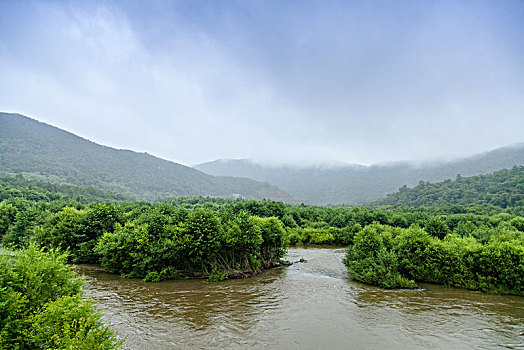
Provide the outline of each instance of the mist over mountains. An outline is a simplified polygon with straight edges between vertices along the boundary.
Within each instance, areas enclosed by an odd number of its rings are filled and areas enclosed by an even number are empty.
[[[130,198],[150,200],[174,196],[207,196],[258,199],[265,198],[287,202],[319,205],[334,204],[362,204],[376,201],[404,186],[413,187],[421,181],[437,182],[455,178],[459,174],[464,177],[491,173],[498,170],[524,164],[524,143],[502,148],[461,159],[450,161],[417,163],[403,162],[369,165],[336,163],[329,165],[304,166],[288,165],[265,165],[246,159],[230,160],[220,160],[199,164],[193,168],[142,153],[103,146],[60,129],[18,114],[0,113],[0,172],[7,174],[20,174],[33,179],[95,187],[124,194]]]
[[[126,150],[120,150],[98,144],[58,128],[18,114],[0,113],[0,172],[10,174],[21,173],[30,178],[58,183],[67,183],[86,186],[93,186],[105,190],[122,193],[136,199],[152,200],[163,197],[180,196],[206,196],[260,199],[267,198],[285,201],[291,200],[289,195],[272,185],[245,178],[209,175],[192,168],[147,154]]]
[[[380,199],[406,185],[410,187],[417,185],[421,181],[436,182],[455,178],[457,174],[468,176],[491,173],[498,170],[524,164],[524,142],[510,146],[497,149],[470,157],[448,161],[418,163],[400,162],[366,166],[354,164],[344,165],[338,164],[330,166],[326,165],[319,166],[269,165],[260,164],[248,159],[223,159],[196,165],[195,168],[213,175],[239,176],[272,183],[290,194],[296,202],[300,203],[321,205],[328,204],[361,204]]]

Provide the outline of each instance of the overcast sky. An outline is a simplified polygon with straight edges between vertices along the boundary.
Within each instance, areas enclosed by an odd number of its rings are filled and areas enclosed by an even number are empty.
[[[0,111],[21,113],[108,146],[143,151],[188,165],[220,158],[250,158],[266,161],[308,162],[334,160],[364,164],[407,159],[418,160],[464,156],[524,141],[524,1],[231,1],[0,1]]]

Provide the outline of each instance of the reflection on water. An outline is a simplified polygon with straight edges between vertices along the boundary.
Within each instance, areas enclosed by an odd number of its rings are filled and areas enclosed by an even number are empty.
[[[98,266],[82,265],[77,268],[87,279],[87,295],[99,301],[99,307],[117,332],[126,339],[125,348],[132,349],[257,348],[268,349],[359,349],[382,348],[393,349],[430,348],[455,349],[504,348],[524,349],[524,298],[481,294],[463,290],[433,285],[423,285],[421,290],[384,290],[350,281],[341,262],[344,254],[344,249],[290,249],[287,259],[293,261],[305,258],[307,262],[270,270],[260,275],[248,279],[209,283],[203,280],[169,281],[158,283],[146,283],[103,273]]]

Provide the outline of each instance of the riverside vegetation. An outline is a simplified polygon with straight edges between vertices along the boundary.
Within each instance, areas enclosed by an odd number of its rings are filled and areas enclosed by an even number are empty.
[[[91,303],[81,299],[80,282],[65,262],[100,263],[106,271],[149,281],[189,277],[204,277],[214,282],[230,277],[245,277],[277,264],[284,255],[287,245],[336,245],[348,247],[345,262],[352,279],[387,288],[412,288],[419,282],[432,282],[489,292],[524,295],[524,210],[523,206],[467,205],[364,207],[321,207],[285,204],[281,202],[192,197],[166,199],[156,202],[127,202],[117,195],[83,187],[70,186],[63,188],[19,177],[0,179],[0,235],[2,239],[0,286],[0,340],[5,348],[59,348],[73,344],[90,344],[89,348],[108,348],[120,346],[115,337],[101,322]],[[57,281],[27,277],[31,275],[58,277]]]
[[[14,251],[4,249],[0,250],[0,349],[115,349],[120,348],[121,343],[114,334],[100,319],[101,315],[96,311],[91,300],[82,298],[82,279],[78,278],[73,268],[65,264],[68,256],[51,248],[46,252],[32,244],[26,248]]]
[[[0,228],[4,245],[24,246],[31,242],[47,247],[68,250],[72,261],[76,263],[100,263],[106,271],[149,281],[183,277],[206,277],[214,280],[251,275],[276,264],[284,256],[286,244],[312,244],[349,246],[345,262],[352,277],[356,280],[389,288],[412,287],[420,280],[485,291],[523,295],[524,265],[524,208],[520,206],[502,208],[491,205],[448,205],[428,207],[320,207],[284,204],[280,202],[193,197],[167,199],[153,204],[148,202],[81,203],[65,196],[53,201],[39,183],[19,178],[17,183],[4,181],[0,193]]]
[[[121,196],[91,188],[70,186],[57,186],[16,176],[1,178],[0,183],[0,234],[3,246],[0,251],[0,349],[117,349],[122,344],[101,320],[91,301],[82,299],[81,281],[67,262],[100,262],[107,271],[119,273],[126,277],[140,277],[150,281],[189,276],[204,276],[215,282],[230,277],[243,277],[276,264],[285,252],[284,229],[279,219],[256,217],[245,212],[216,212],[207,208],[196,208],[189,210],[163,203],[131,202],[121,203]],[[95,198],[113,203],[90,202]]]

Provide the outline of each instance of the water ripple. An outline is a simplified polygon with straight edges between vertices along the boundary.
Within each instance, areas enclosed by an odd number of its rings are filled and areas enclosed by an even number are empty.
[[[87,295],[98,301],[104,316],[121,336],[126,337],[125,349],[194,349],[221,348],[240,349],[353,348],[357,349],[378,348],[400,349],[409,348],[437,348],[484,349],[493,348],[524,349],[524,298],[481,294],[464,290],[424,284],[421,290],[384,290],[350,281],[341,262],[344,254],[344,249],[290,249],[288,259],[295,262],[304,257],[308,262],[295,264],[287,268],[277,268],[248,279],[210,283],[200,280],[145,283],[139,280],[131,280],[104,273],[98,266],[84,265],[77,267],[87,278]]]

